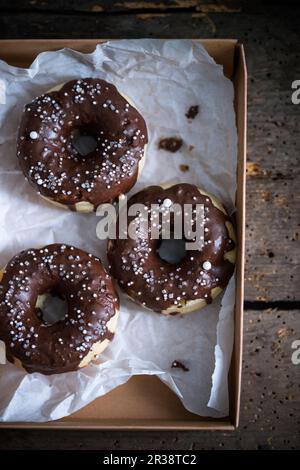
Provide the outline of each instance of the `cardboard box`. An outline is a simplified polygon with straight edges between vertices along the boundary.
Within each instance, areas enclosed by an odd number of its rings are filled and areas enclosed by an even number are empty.
[[[152,376],[135,376],[126,383],[104,396],[99,398],[84,408],[72,415],[58,421],[40,424],[34,423],[0,423],[0,428],[94,429],[121,429],[128,430],[132,429],[189,430],[233,430],[238,426],[239,420],[242,353],[243,308],[244,274],[244,241],[245,219],[245,180],[247,73],[243,46],[236,40],[209,39],[200,41],[217,63],[223,65],[225,75],[233,81],[235,92],[235,106],[238,135],[238,163],[237,176],[236,213],[238,246],[236,292],[234,345],[229,375],[229,387],[230,409],[229,416],[223,419],[216,419],[200,417],[185,410],[177,396],[157,378]],[[38,53],[48,50],[55,50],[65,47],[69,47],[84,52],[91,52],[101,40],[82,40],[6,40],[0,41],[0,58],[12,65],[23,67],[29,66]]]

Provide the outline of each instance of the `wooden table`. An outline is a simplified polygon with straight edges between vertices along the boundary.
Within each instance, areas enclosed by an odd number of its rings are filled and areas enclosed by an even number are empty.
[[[299,3],[286,1],[266,5],[261,1],[240,1],[154,0],[150,1],[66,0],[0,0],[0,38],[137,38],[141,37],[182,38],[238,38],[245,45],[249,76],[247,195],[247,256],[245,290],[245,323],[243,384],[240,429],[233,433],[213,432],[120,432],[36,431],[8,430],[0,432],[0,449],[195,449],[227,448],[236,449],[300,449],[300,365],[293,365],[291,360],[293,340],[300,339],[300,322],[299,223],[299,202],[300,106],[291,103],[291,82],[300,78]]]

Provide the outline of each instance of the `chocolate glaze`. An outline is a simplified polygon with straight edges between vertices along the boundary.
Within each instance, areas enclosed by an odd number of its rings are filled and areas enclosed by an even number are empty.
[[[161,149],[174,153],[178,151],[182,146],[183,142],[181,138],[175,137],[170,137],[168,138],[161,138],[158,145],[158,148]]]
[[[113,201],[122,193],[128,192],[137,180],[139,162],[144,154],[144,147],[148,140],[145,121],[136,109],[129,104],[113,85],[99,79],[86,78],[67,82],[59,91],[53,91],[34,99],[31,103],[26,105],[20,125],[17,149],[17,155],[22,169],[31,184],[40,194],[57,202],[68,206],[72,210],[77,202],[88,201],[96,208],[99,204]],[[97,149],[82,157],[72,144],[72,134],[78,130],[82,133],[93,136],[97,142]]]
[[[111,267],[111,272],[126,293],[138,302],[157,312],[173,307],[182,307],[188,300],[203,299],[208,303],[212,302],[211,293],[212,289],[216,287],[225,288],[234,270],[234,265],[224,258],[225,253],[234,249],[235,243],[230,237],[225,223],[230,220],[229,216],[214,206],[210,198],[201,194],[196,186],[189,184],[178,184],[167,189],[163,189],[159,186],[151,186],[136,194],[128,202],[128,209],[132,204],[139,203],[144,204],[150,208],[151,204],[162,204],[165,199],[169,199],[174,203],[183,204],[204,204],[205,218],[204,246],[201,251],[195,250],[187,251],[185,256],[178,264],[171,264],[162,260],[157,253],[160,241],[149,238],[135,240],[131,238],[111,240],[109,243],[108,256]],[[211,270],[203,270],[203,264],[206,260],[211,263]],[[128,226],[132,221],[135,217],[128,217]],[[169,313],[179,313],[175,309]],[[138,222],[138,217],[134,219]]]
[[[107,329],[107,324],[119,308],[119,301],[110,276],[106,272],[99,259],[90,254],[71,246],[55,244],[39,249],[32,249],[24,251],[14,257],[7,265],[4,276],[0,284],[0,339],[5,342],[6,346],[7,359],[11,361],[15,358],[19,359],[26,370],[31,373],[36,372],[47,374],[61,373],[78,369],[80,363],[90,350],[94,343],[113,338],[113,334]],[[66,300],[68,307],[68,312],[64,319],[50,326],[46,326],[41,319],[41,312],[36,306],[37,296],[54,291]]]

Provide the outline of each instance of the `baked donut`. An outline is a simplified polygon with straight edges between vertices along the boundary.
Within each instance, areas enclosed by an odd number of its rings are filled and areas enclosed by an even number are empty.
[[[22,169],[30,184],[45,198],[55,203],[79,212],[93,212],[101,203],[110,203],[117,199],[120,194],[128,192],[136,182],[144,160],[145,150],[148,139],[145,121],[138,111],[120,94],[115,86],[100,79],[87,78],[70,81],[51,90],[25,106],[19,130],[17,149],[17,155]],[[92,138],[96,143],[96,147],[83,156],[74,144],[79,135]]]
[[[160,257],[158,251],[161,239],[151,239],[151,222],[149,221],[148,231],[135,239],[129,237],[125,239],[120,238],[118,225],[115,240],[110,239],[108,243],[108,257],[110,265],[111,274],[117,279],[120,286],[132,299],[157,312],[168,315],[189,313],[210,303],[226,286],[234,270],[236,245],[233,226],[229,216],[224,207],[218,199],[193,185],[189,184],[177,184],[170,187],[150,186],[131,197],[128,203],[128,212],[133,204],[142,204],[146,206],[149,220],[150,216],[150,208],[152,204],[157,204],[162,210],[169,211],[172,204],[177,203],[183,209],[184,204],[202,204],[204,208],[204,244],[201,249],[184,252],[183,258],[175,264],[164,260]],[[138,232],[141,219],[137,216],[128,216],[128,227],[134,220]],[[170,214],[171,226],[171,233],[174,228],[174,221]],[[161,219],[157,222],[161,230]]]
[[[0,281],[0,339],[6,344],[6,356],[8,360],[24,368],[28,373],[37,372],[48,375],[77,370],[87,365],[108,346],[114,335],[119,311],[119,301],[111,278],[106,272],[99,259],[94,256],[72,246],[53,244],[40,249],[29,249],[15,256],[1,272]],[[65,300],[69,309],[63,319],[51,325],[43,323],[41,306],[49,294]]]

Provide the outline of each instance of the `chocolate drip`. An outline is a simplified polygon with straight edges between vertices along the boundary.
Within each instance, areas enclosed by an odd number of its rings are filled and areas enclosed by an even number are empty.
[[[174,153],[178,151],[182,146],[183,142],[181,138],[175,137],[170,137],[168,138],[161,138],[158,145],[158,148],[161,149]]]
[[[190,369],[187,367],[181,362],[177,360],[174,360],[171,367],[174,368],[179,368],[183,370],[184,372],[188,372]]]
[[[191,106],[188,110],[186,114],[186,117],[189,119],[194,119],[198,114],[199,110],[199,106],[197,105],[193,106]]]

